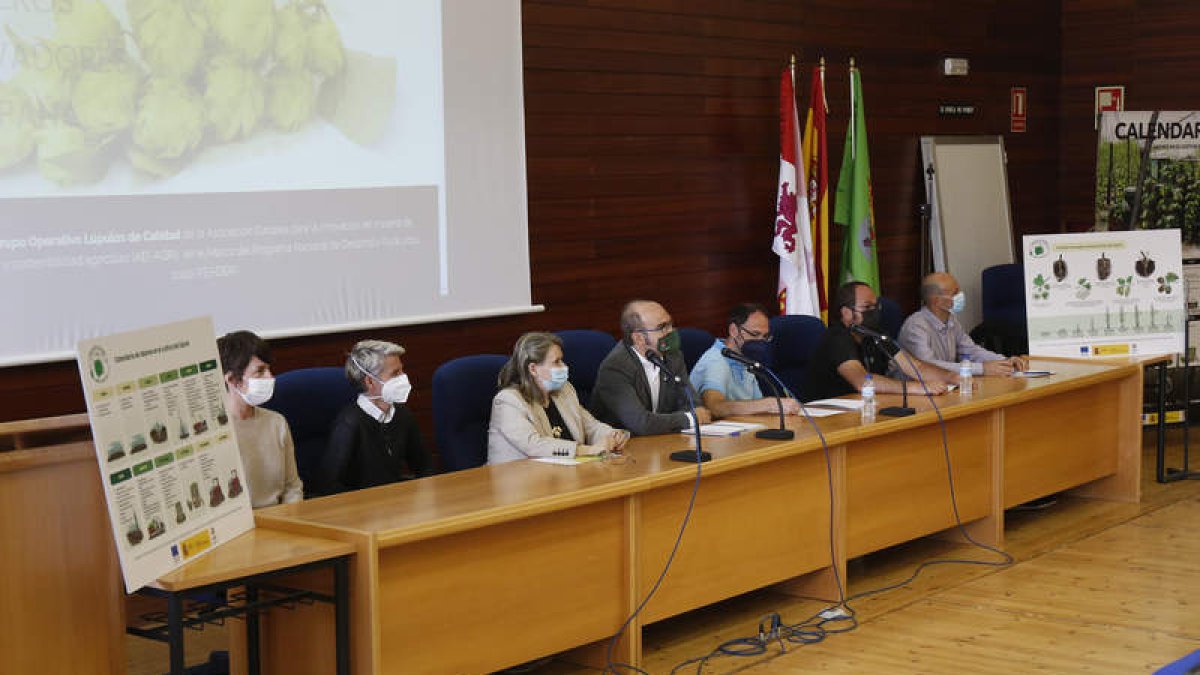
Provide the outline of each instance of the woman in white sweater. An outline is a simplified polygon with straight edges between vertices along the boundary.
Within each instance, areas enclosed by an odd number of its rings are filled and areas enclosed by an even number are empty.
[[[580,403],[568,377],[568,366],[564,363],[561,339],[551,333],[531,332],[524,335],[517,341],[512,355],[501,371],[497,381],[500,391],[493,400],[488,439],[488,464],[497,464],[532,457],[572,457],[619,452],[629,438],[628,432],[615,429],[596,420]]]
[[[285,418],[276,412],[260,407],[271,398],[274,388],[274,378],[270,368],[271,352],[265,341],[250,331],[237,331],[221,337],[217,342],[227,388],[226,405],[237,439],[246,475],[244,479],[248,487],[253,508],[300,501],[303,497],[303,485],[297,471],[293,441]]]

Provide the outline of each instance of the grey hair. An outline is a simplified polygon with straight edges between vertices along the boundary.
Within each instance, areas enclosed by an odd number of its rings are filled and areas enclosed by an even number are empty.
[[[935,280],[936,281],[928,281],[920,285],[920,294],[922,302],[926,304],[934,297],[940,295],[943,291],[941,284]]]
[[[367,392],[366,379],[368,374],[375,377],[379,376],[386,358],[393,355],[399,357],[405,353],[405,349],[400,345],[387,341],[368,339],[356,343],[352,349],[345,363],[345,373],[348,380],[360,391]]]

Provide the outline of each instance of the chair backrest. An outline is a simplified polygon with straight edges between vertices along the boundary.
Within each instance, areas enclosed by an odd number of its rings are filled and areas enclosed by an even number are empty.
[[[770,318],[770,330],[772,335],[773,369],[792,393],[803,401],[805,396],[803,389],[806,378],[807,366],[818,343],[826,331],[826,326],[819,318],[803,315],[779,315]]]
[[[1010,263],[988,267],[981,272],[981,299],[982,321],[987,322],[998,322],[1024,326],[1026,322],[1024,271],[1020,264]]]
[[[600,364],[617,343],[616,339],[610,334],[598,330],[578,329],[557,331],[556,334],[563,342],[564,359],[570,369],[569,379],[576,391],[581,403],[586,406],[589,400]]]
[[[888,298],[880,296],[876,301],[880,309],[882,325],[884,332],[892,338],[897,340],[905,317],[898,303]]]
[[[497,377],[508,357],[494,354],[463,356],[442,364],[434,371],[432,382],[432,393],[434,432],[443,472],[452,472],[484,465],[487,460],[487,437],[492,401],[497,391]]]
[[[357,389],[347,380],[343,367],[312,367],[284,372],[277,376],[274,394],[265,407],[280,413],[287,421],[293,438],[298,473],[310,495],[321,482],[319,472],[332,424],[341,409],[357,397]]]
[[[681,347],[689,373],[704,352],[711,347],[716,338],[706,330],[689,327],[676,328],[680,336]]]

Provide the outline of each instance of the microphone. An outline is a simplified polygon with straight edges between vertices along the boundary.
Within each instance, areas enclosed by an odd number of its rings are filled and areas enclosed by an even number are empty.
[[[766,367],[762,363],[753,360],[727,347],[721,349],[721,355],[735,361],[743,365],[752,370],[762,370]]]
[[[696,447],[694,451],[686,450],[670,453],[670,460],[693,463],[698,464],[712,459],[711,453],[702,450],[700,426],[691,392],[691,388],[687,386],[682,387],[692,418],[696,442]],[[677,385],[683,385],[682,377],[674,373],[659,353],[648,349],[645,353],[645,358],[661,370],[672,381]]]
[[[874,340],[885,352],[891,358],[895,356],[901,349],[890,336],[858,324],[849,326],[850,332],[857,335]]]
[[[858,324],[849,326],[850,332],[872,340],[890,361],[896,364],[902,384],[902,405],[885,407],[879,411],[881,415],[899,417],[915,415],[915,409],[908,406],[906,384],[908,377],[896,359],[901,349],[889,336]]]
[[[673,381],[677,384],[682,384],[682,378],[673,372],[660,354],[653,350],[647,350],[645,356],[647,360],[657,367]]]
[[[763,378],[770,386],[777,402],[779,418],[779,429],[766,429],[756,432],[756,438],[776,440],[788,440],[794,438],[794,432],[786,428],[785,418],[782,403],[782,392],[776,383],[777,377],[761,363],[753,360],[725,346],[721,351],[722,356],[742,364],[752,371],[763,373],[767,376]]]

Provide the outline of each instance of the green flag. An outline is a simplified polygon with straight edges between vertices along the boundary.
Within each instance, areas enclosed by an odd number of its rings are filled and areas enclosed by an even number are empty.
[[[852,67],[850,72],[851,80],[851,119],[847,133],[836,194],[834,221],[847,229],[843,232],[842,283],[855,280],[868,284],[876,293],[880,292],[879,273],[876,243],[865,117],[860,75],[857,68]]]

